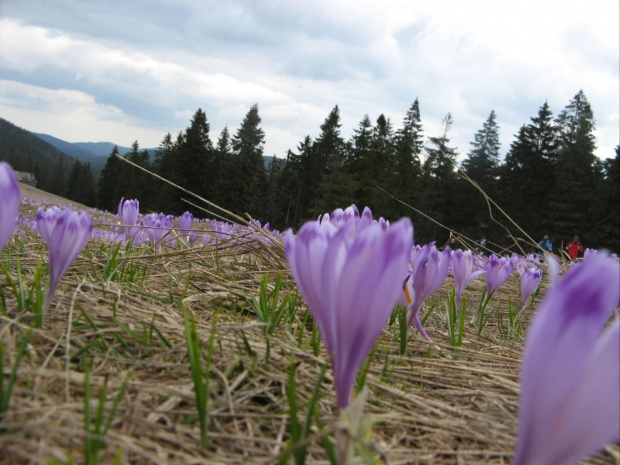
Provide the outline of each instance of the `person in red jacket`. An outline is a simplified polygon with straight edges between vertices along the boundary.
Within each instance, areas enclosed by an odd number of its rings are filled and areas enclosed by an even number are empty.
[[[566,249],[570,258],[573,260],[577,258],[579,255],[579,253],[583,252],[584,248],[582,244],[579,242],[579,238],[578,236],[574,236],[573,240],[566,246]]]

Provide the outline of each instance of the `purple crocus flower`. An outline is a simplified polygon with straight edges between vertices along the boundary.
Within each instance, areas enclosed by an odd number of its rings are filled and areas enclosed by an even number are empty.
[[[44,307],[47,309],[60,280],[77,256],[84,248],[90,236],[92,228],[92,217],[83,211],[74,212],[69,209],[63,210],[53,207],[47,210],[40,208],[37,213],[37,224],[39,232],[49,246],[50,286]]]
[[[161,246],[160,242],[169,231],[171,226],[171,219],[162,213],[157,214],[153,213],[145,216],[142,225],[144,227],[143,232],[151,243],[153,245],[157,244]]]
[[[15,228],[19,211],[21,195],[18,182],[14,173],[10,165],[5,162],[0,162],[0,253],[3,250]]]
[[[532,322],[525,345],[521,378],[520,417],[514,465],[536,464],[541,465],[571,464],[595,452],[604,445],[617,440],[620,433],[620,330],[620,321],[617,316],[606,330],[601,330],[619,303],[620,265],[600,253],[587,256],[581,264],[570,269],[563,280],[548,291]]]
[[[179,218],[179,223],[180,235],[184,236],[188,236],[191,232],[192,226],[193,228],[194,218],[190,211],[185,211]]]
[[[424,301],[431,295],[438,290],[445,280],[450,266],[451,252],[448,246],[441,252],[438,251],[433,241],[421,248],[414,246],[411,250],[412,261],[410,262],[411,268],[407,277],[404,283],[403,289],[409,309],[409,325],[414,324],[420,333],[426,340],[431,341],[430,337],[426,333],[419,318],[419,312]]]
[[[512,262],[507,258],[500,259],[493,253],[489,258],[484,268],[486,275],[487,297],[488,299],[509,277],[513,268]]]
[[[407,267],[407,255],[412,245],[413,229],[409,219],[404,218],[385,230],[376,222],[368,223],[358,217],[350,219],[338,229],[332,222],[319,223],[314,221],[304,224],[296,236],[289,230],[284,238],[287,259],[294,278],[315,320],[328,352],[331,356],[338,407],[345,408],[349,403],[353,383],[362,364],[390,316],[401,289],[402,277]]]
[[[197,231],[192,231],[193,226],[195,220],[192,214],[188,210],[179,217],[179,235],[186,239],[189,245],[193,245],[201,236]],[[269,231],[269,222],[262,228]]]
[[[456,295],[455,302],[457,307],[459,306],[463,293],[468,284],[474,279],[486,271],[483,269],[474,271],[474,259],[471,251],[465,251],[458,249],[452,252],[452,273],[455,281]]]
[[[543,274],[541,270],[534,267],[525,269],[521,276],[520,286],[521,294],[521,301],[519,309],[517,313],[519,314],[524,307],[527,300],[536,290],[541,283]]]
[[[121,198],[118,208],[118,216],[121,223],[124,227],[124,235],[126,243],[131,238],[133,238],[139,229],[136,227],[139,213],[139,201],[136,199],[124,201],[124,198]]]

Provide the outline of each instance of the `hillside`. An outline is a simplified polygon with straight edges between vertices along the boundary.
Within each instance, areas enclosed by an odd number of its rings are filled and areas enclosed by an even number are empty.
[[[36,187],[52,194],[59,195],[71,200],[80,202],[86,205],[94,206],[96,198],[96,181],[91,168],[86,160],[81,161],[67,154],[28,131],[0,118],[0,160],[8,162],[15,170],[34,173],[37,183]]]
[[[56,194],[61,194],[65,189],[64,183],[67,175],[76,163],[76,159],[64,153],[57,148],[28,131],[17,126],[4,119],[0,118],[0,160],[6,161],[19,171],[33,172],[36,176],[38,188]]]

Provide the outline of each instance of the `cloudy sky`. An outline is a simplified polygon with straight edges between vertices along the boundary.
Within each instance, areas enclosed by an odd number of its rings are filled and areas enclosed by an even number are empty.
[[[419,97],[425,134],[431,136],[441,133],[441,118],[449,111],[453,116],[452,143],[465,156],[475,133],[494,108],[501,128],[502,154],[507,151],[516,131],[547,101],[556,115],[581,88],[593,107],[597,122],[597,154],[603,158],[614,156],[613,148],[620,142],[619,0],[528,0],[416,1],[316,0],[312,2],[273,0],[81,0],[0,0],[0,116],[26,129],[72,141],[108,141],[127,146],[137,139],[142,147],[157,147],[169,130],[173,135],[188,126],[197,107],[206,110],[214,141],[224,125],[234,132],[251,105],[258,103],[266,136],[265,153],[284,157],[288,148],[294,149],[306,134],[316,137],[327,114],[337,104],[341,109],[343,135],[348,138],[366,113],[374,121],[383,112],[397,128],[414,99]]]

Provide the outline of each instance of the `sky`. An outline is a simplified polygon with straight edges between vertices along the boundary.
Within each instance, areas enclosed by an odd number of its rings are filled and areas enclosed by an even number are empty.
[[[425,136],[442,136],[442,118],[450,111],[455,122],[448,136],[464,159],[476,134],[493,109],[499,123],[503,157],[520,126],[529,122],[546,100],[556,116],[581,89],[591,103],[596,119],[597,156],[604,158],[614,157],[614,147],[620,143],[620,13],[618,0],[522,0],[518,1],[472,0],[412,1],[316,0],[312,2],[265,0],[0,0],[0,116],[27,130],[48,134],[72,142],[111,142],[128,147],[137,139],[141,147],[157,147],[168,131],[175,135],[189,126],[192,115],[200,107],[206,112],[214,143],[225,125],[233,135],[251,106],[257,102],[265,136],[265,155],[285,156],[288,149],[295,150],[305,136],[318,137],[322,123],[335,105],[339,105],[343,137],[349,138],[366,113],[373,122],[383,113],[399,129],[408,108],[418,97]]]

